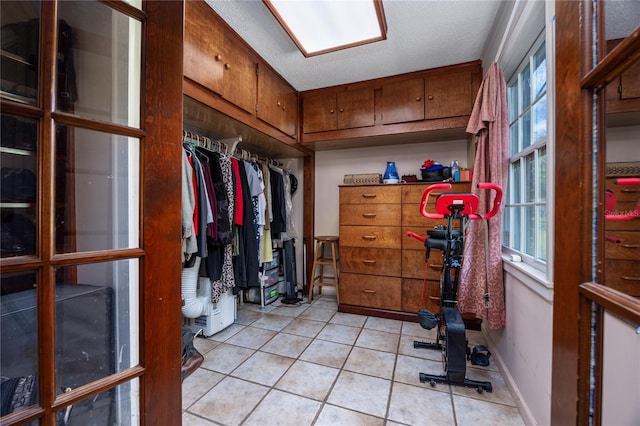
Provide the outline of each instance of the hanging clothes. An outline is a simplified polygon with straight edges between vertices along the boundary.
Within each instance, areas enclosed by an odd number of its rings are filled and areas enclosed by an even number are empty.
[[[193,217],[196,203],[192,178],[193,173],[192,168],[187,156],[186,150],[182,150],[182,178],[181,182],[182,198],[182,202],[181,206],[182,212],[182,230],[181,234],[182,248],[182,257],[181,262],[183,263],[197,252],[197,241],[196,241]]]
[[[499,213],[488,221],[489,253],[485,253],[485,244],[484,223],[478,219],[470,221],[465,239],[464,258],[461,273],[461,282],[458,294],[458,306],[461,312],[474,313],[477,317],[487,320],[490,328],[497,329],[505,326],[505,310],[501,246],[503,215],[504,210],[502,206]],[[490,68],[481,85],[467,129],[468,133],[476,135],[476,156],[472,181],[472,188],[476,188],[479,182],[493,182],[506,189],[507,179],[509,137],[505,79],[502,71],[495,62]],[[488,212],[493,204],[494,191],[482,191],[478,194],[480,199],[478,212]],[[488,256],[488,280],[485,279],[485,256]],[[485,305],[484,292],[488,292],[489,302]]]
[[[282,232],[286,232],[286,217],[285,196],[283,171],[270,165],[271,171],[270,176],[270,180],[272,192],[271,193],[273,202],[272,207],[273,219],[271,223],[271,235],[273,239],[281,239],[282,235]]]
[[[238,170],[240,178],[236,188],[242,186],[242,194],[243,212],[242,225],[236,225],[238,236],[237,240],[238,254],[233,260],[236,285],[234,290],[237,292],[241,289],[251,287],[260,287],[258,275],[259,269],[257,254],[256,234],[254,224],[254,216],[252,206],[251,194],[244,165],[239,165]]]
[[[233,268],[232,249],[233,236],[232,227],[233,227],[232,220],[234,216],[234,192],[233,175],[230,158],[227,156],[222,156],[218,154],[219,163],[223,187],[225,192],[226,208],[226,214],[219,219],[221,223],[218,228],[219,243],[223,245],[223,257],[221,279],[211,282],[212,290],[212,302],[217,303],[222,295],[235,286],[235,280]]]

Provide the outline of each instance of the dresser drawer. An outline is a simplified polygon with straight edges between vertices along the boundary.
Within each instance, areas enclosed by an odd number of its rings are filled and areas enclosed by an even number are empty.
[[[360,225],[397,226],[401,219],[401,204],[340,204],[340,224],[345,225]]]
[[[605,285],[635,297],[640,297],[640,270],[637,260],[613,260],[611,259],[606,261],[605,266]]]
[[[399,204],[401,200],[401,190],[400,186],[392,185],[369,185],[367,186],[355,186],[351,187],[341,186],[339,190],[340,204],[387,204],[392,203]]]
[[[402,250],[402,276],[408,278],[424,278],[425,262],[425,251],[411,250]],[[437,250],[431,250],[428,266],[428,272],[427,279],[439,281],[443,263],[441,251]]]
[[[423,217],[419,211],[419,204],[411,204],[407,205],[403,205],[402,209],[401,222],[403,226],[410,226],[416,228],[414,232],[426,234],[426,229],[433,229],[437,225],[445,225],[446,227],[447,221],[444,219],[430,219]]]
[[[401,249],[401,227],[369,226],[353,226],[347,225],[345,226],[340,226],[340,247],[359,247]]]
[[[439,281],[428,280],[426,283],[425,292],[425,300],[424,305],[421,299],[422,295],[423,280],[403,278],[402,281],[402,311],[416,313],[423,307],[434,313],[440,313],[439,302],[439,298],[440,288]]]
[[[608,240],[605,243],[605,258],[610,259],[617,259],[640,260],[640,232],[630,231],[625,231],[611,232],[609,231],[605,233],[607,237],[620,239],[620,243],[618,244]]]
[[[401,251],[396,249],[381,249],[353,247],[342,247],[340,251],[340,272],[393,276],[399,277],[401,274]]]
[[[339,287],[341,304],[353,305],[374,308],[394,310],[400,311],[402,306],[401,289],[401,278],[345,273],[341,273]]]

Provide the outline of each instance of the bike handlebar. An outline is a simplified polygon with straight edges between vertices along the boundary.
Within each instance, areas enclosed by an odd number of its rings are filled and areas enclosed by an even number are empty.
[[[487,182],[487,183],[478,183],[478,189],[487,189],[492,190],[496,193],[491,210],[483,215],[473,213],[468,215],[469,219],[476,220],[484,218],[488,219],[495,216],[497,214],[502,202],[502,189],[498,184]],[[427,203],[429,197],[432,191],[439,189],[451,189],[451,184],[449,183],[432,184],[424,190],[422,197],[420,211],[423,217],[430,219],[443,219],[445,215],[437,213],[431,213],[426,211]]]

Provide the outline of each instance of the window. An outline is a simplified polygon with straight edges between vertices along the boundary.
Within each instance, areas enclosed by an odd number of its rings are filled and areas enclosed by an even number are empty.
[[[539,40],[533,46],[507,87],[507,97],[509,117],[510,147],[509,178],[505,206],[505,214],[503,242],[506,247],[516,253],[520,254],[525,262],[531,263],[540,269],[546,269],[548,250],[547,242],[548,226],[547,181],[547,147],[548,143],[547,102],[547,64],[544,40]]]
[[[284,0],[263,0],[267,7],[306,57],[312,56],[386,39],[386,27],[381,0],[359,1],[312,1],[300,2]]]

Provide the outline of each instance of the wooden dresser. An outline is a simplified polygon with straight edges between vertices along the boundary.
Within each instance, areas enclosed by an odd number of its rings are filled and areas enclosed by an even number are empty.
[[[605,222],[605,234],[607,238],[605,242],[605,285],[633,296],[640,297],[640,241],[640,219]],[[640,186],[622,185],[615,185],[615,179],[621,177],[640,177],[640,162],[633,163],[607,163],[607,176],[605,184],[606,190],[610,190],[616,195],[617,201],[615,208],[610,214],[619,215],[633,211],[636,207],[640,198]]]
[[[438,224],[446,224],[445,220],[429,220],[420,215],[420,204],[423,192],[430,183],[413,183],[396,185],[340,185],[340,300],[339,311],[410,321],[416,321],[416,314],[422,306],[421,295],[425,265],[425,248],[420,241],[407,237],[407,231],[413,231],[421,235]],[[438,312],[437,300],[439,293],[439,276],[442,265],[441,251],[432,250],[430,257],[426,295],[427,309]],[[451,192],[469,192],[471,183],[453,183]],[[440,191],[434,191],[430,199],[431,205]]]

